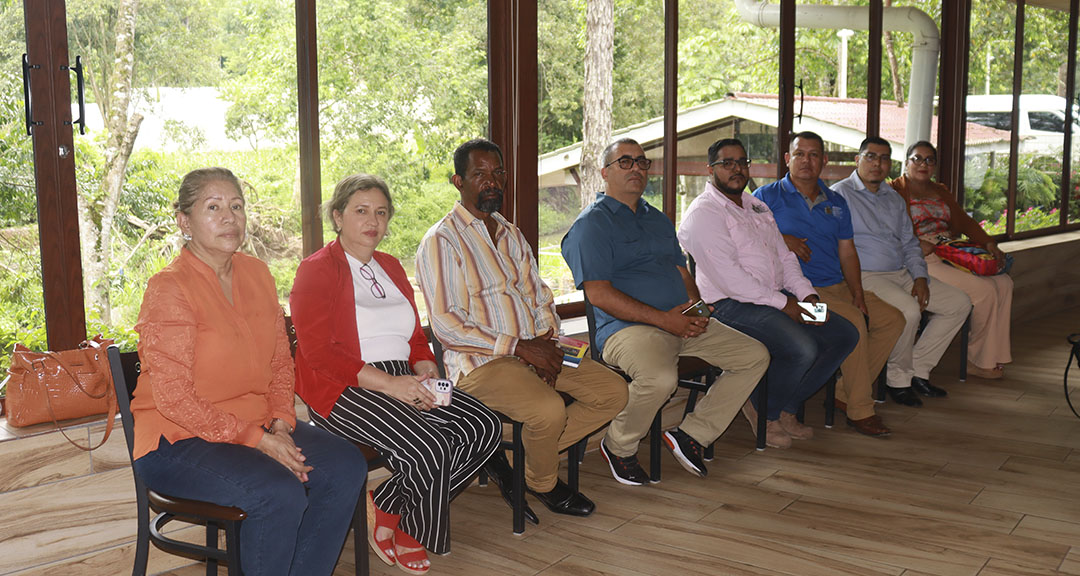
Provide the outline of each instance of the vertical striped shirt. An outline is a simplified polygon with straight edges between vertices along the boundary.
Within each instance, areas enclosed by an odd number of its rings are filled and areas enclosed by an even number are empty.
[[[531,248],[520,231],[497,212],[491,215],[497,224],[494,242],[483,221],[473,215],[458,201],[449,214],[429,229],[418,248],[416,264],[417,281],[426,299],[430,324],[435,335],[446,348],[444,359],[448,378],[454,380],[499,357],[512,355],[520,339],[530,339],[543,334],[551,327],[557,334],[559,323],[551,290],[541,279]]]

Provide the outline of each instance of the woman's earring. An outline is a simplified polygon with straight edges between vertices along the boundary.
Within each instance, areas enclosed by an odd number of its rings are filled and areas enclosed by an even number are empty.
[[[192,240],[192,236],[190,234],[186,233],[182,233],[182,239],[185,241],[190,241]]]

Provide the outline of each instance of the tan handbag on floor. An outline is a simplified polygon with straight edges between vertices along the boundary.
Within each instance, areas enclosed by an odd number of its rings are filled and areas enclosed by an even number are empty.
[[[7,421],[14,426],[19,427],[52,421],[70,443],[83,450],[91,450],[104,444],[112,431],[117,405],[106,348],[114,342],[99,335],[81,343],[77,349],[57,352],[34,352],[17,343],[12,355],[7,388]],[[106,431],[99,444],[92,447],[80,445],[66,435],[58,422],[98,414],[107,414]]]

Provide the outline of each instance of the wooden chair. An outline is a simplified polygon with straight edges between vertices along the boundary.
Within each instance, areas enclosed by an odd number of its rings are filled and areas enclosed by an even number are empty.
[[[141,367],[136,352],[120,353],[119,348],[112,344],[107,352],[134,480],[138,512],[137,536],[133,576],[143,576],[146,572],[150,542],[167,553],[206,561],[206,575],[216,576],[218,562],[227,564],[229,576],[241,576],[238,535],[241,522],[246,518],[245,512],[239,508],[223,506],[201,501],[174,498],[151,490],[146,487],[133,465],[134,427],[130,404]],[[206,525],[206,546],[170,539],[162,533],[164,526],[174,520]],[[218,527],[225,530],[226,550],[218,548]],[[151,520],[149,513],[152,508],[158,514]]]
[[[512,425],[512,439],[508,441],[501,441],[500,450],[511,450],[513,472],[512,487],[513,493],[512,512],[513,534],[518,535],[523,534],[525,529],[525,474],[525,455],[522,436],[523,424],[496,410],[492,410],[504,424]],[[566,449],[568,455],[567,482],[570,489],[576,492],[579,488],[579,470],[587,445],[588,435],[576,444]],[[432,333],[429,337],[440,373],[446,374],[443,357],[444,349],[440,342]],[[487,486],[487,473],[482,467],[479,473],[479,485]],[[560,391],[565,404],[569,405],[574,401],[573,397]]]

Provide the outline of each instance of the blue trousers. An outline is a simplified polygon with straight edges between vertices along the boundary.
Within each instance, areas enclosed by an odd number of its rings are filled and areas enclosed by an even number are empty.
[[[198,438],[185,439],[171,444],[162,437],[158,448],[134,461],[135,470],[150,489],[175,497],[201,500],[240,508],[248,514],[239,531],[242,570],[245,574],[260,575],[331,576],[335,566],[367,473],[367,463],[362,453],[349,442],[299,420],[292,438],[313,468],[306,483],[301,483],[290,470],[255,448],[239,445],[209,442]]]
[[[804,400],[814,394],[839,368],[843,361],[858,343],[859,333],[851,323],[837,314],[830,314],[829,320],[822,325],[801,324],[793,320],[784,312],[771,306],[752,304],[726,298],[715,303],[713,317],[725,324],[756,339],[766,346],[772,358],[767,372],[768,384],[768,420],[778,420],[781,411],[795,414]],[[756,395],[751,395],[752,401],[756,402]]]

